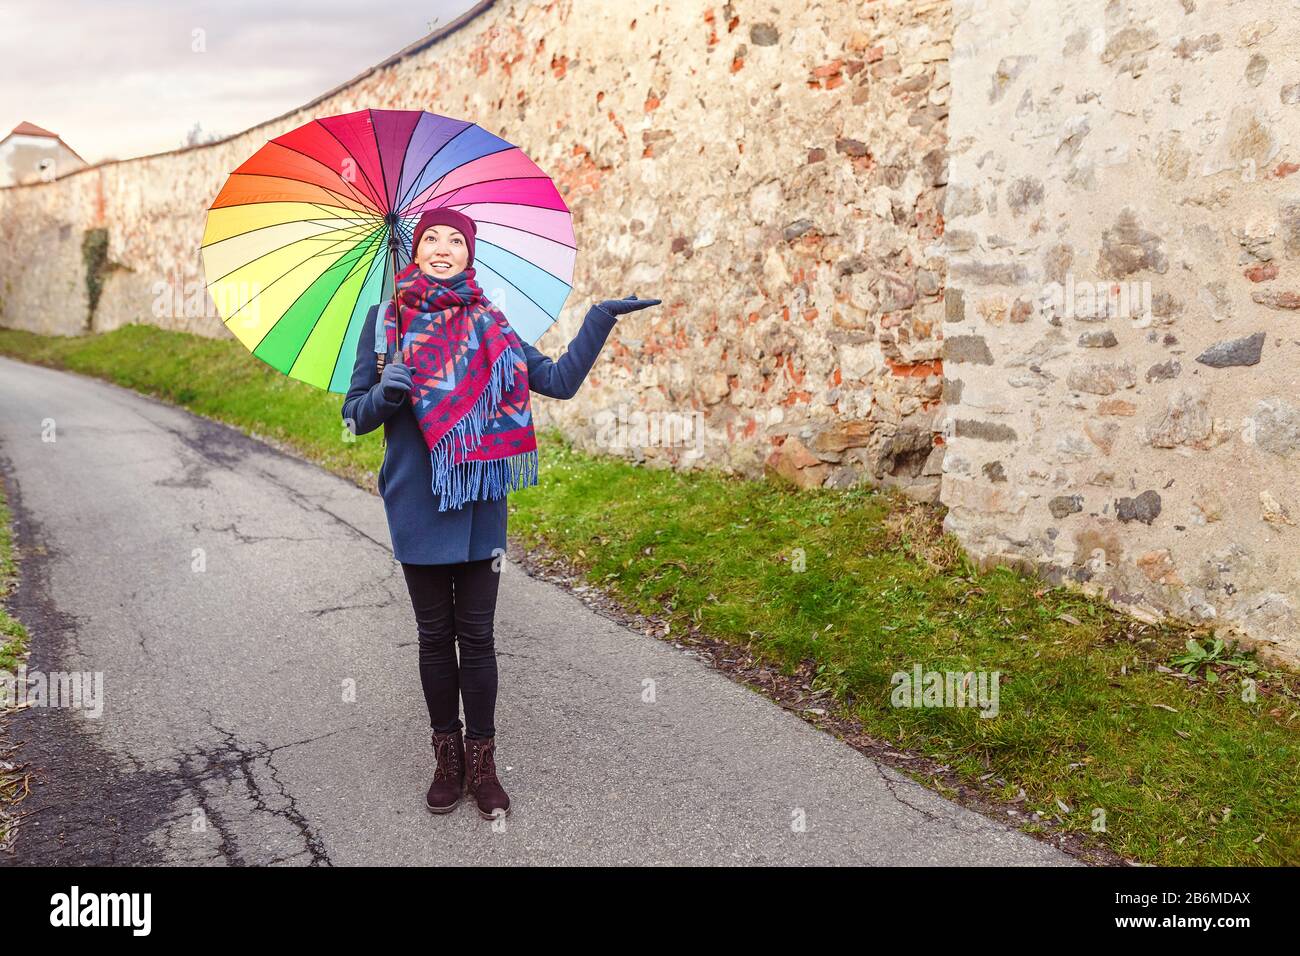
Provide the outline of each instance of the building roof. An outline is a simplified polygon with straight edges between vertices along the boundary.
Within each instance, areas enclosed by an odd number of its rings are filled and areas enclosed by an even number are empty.
[[[23,121],[11,131],[11,135],[15,134],[41,136],[49,137],[57,139],[58,135],[34,124],[27,121]]]
[[[87,162],[83,158],[56,134],[27,121],[22,121],[7,135],[0,140],[0,144],[15,135],[41,136],[54,139],[83,163]]]

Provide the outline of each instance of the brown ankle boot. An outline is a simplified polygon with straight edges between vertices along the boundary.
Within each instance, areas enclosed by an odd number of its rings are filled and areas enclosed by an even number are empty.
[[[474,798],[481,818],[492,820],[499,815],[508,815],[510,811],[510,801],[497,776],[494,759],[495,738],[478,739],[466,737],[465,741],[466,749],[466,789]]]
[[[433,813],[447,813],[454,809],[463,795],[465,776],[465,749],[461,730],[448,733],[433,732],[431,741],[436,757],[436,766],[433,778],[426,797],[426,807]]]

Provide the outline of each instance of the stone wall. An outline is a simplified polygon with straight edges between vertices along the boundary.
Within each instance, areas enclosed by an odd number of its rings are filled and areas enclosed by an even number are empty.
[[[623,1],[614,5],[497,0],[449,34],[382,65],[306,107],[213,145],[103,165],[46,185],[0,192],[0,323],[68,334],[142,321],[208,335],[228,335],[202,288],[199,246],[207,208],[229,172],[268,140],[313,118],[364,108],[422,108],[470,119],[525,149],[557,181],[574,215],[579,252],[573,293],[561,321],[538,345],[558,356],[592,300],[633,293],[663,298],[663,306],[622,320],[579,397],[568,403],[542,403],[538,411],[589,448],[680,467],[708,464],[756,477],[769,468],[804,486],[879,481],[901,484],[923,498],[938,496],[939,340],[943,267],[940,247],[948,93],[949,3],[945,2],[733,3]],[[107,255],[95,261],[83,249],[89,229],[107,229]],[[102,277],[103,290],[92,315],[86,291],[87,260]]]
[[[1300,504],[1292,478],[1300,444],[1294,325],[1300,305],[1300,77],[1290,13],[1262,0],[964,0],[705,4],[634,1],[605,4],[485,2],[459,27],[407,50],[311,104],[218,144],[96,167],[48,184],[0,191],[0,319],[7,325],[74,334],[140,320],[214,336],[227,334],[202,291],[198,246],[207,206],[229,172],[267,140],[314,117],[364,108],[424,108],[469,118],[522,147],[555,177],[573,212],[580,249],[573,298],[540,347],[558,356],[591,300],[634,293],[662,297],[664,306],[623,319],[577,399],[537,405],[539,421],[557,423],[582,446],[669,467],[715,466],[751,477],[773,472],[806,487],[885,483],[948,505],[947,527],[984,563],[1006,563],[1099,592],[1145,618],[1167,613],[1225,624],[1296,662]],[[103,286],[92,314],[86,290],[88,266]]]
[[[957,0],[954,7],[951,179],[946,203],[948,275],[945,339],[946,454],[942,492],[949,527],[976,555],[1082,584],[1147,617],[1166,612],[1230,626],[1292,661],[1300,655],[1295,605],[1300,596],[1300,503],[1294,475],[1300,448],[1300,336],[1300,164],[1300,71],[1293,11],[1266,2],[1193,0]]]

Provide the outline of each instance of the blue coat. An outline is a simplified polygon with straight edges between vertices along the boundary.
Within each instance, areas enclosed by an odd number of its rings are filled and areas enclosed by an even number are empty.
[[[438,501],[432,490],[432,469],[429,452],[408,395],[389,403],[380,387],[374,345],[378,306],[372,306],[358,340],[356,357],[350,387],[342,406],[342,418],[355,422],[355,434],[367,434],[383,425],[386,441],[385,457],[378,478],[378,488],[384,504],[394,556],[400,562],[416,564],[447,564],[492,557],[506,551],[507,498],[472,502],[459,509],[438,510]],[[530,392],[554,398],[569,399],[577,393],[617,319],[593,305],[564,355],[556,362],[524,342]]]

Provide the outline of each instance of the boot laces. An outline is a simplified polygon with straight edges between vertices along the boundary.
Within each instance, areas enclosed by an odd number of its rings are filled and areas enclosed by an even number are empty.
[[[454,741],[454,735],[449,735],[435,737],[434,744],[436,764],[434,775],[435,780],[451,779],[452,775],[458,771],[457,756]]]
[[[496,773],[494,761],[494,740],[480,744],[475,741],[475,751],[477,755],[475,761],[474,776],[476,785],[487,779],[496,779]]]

